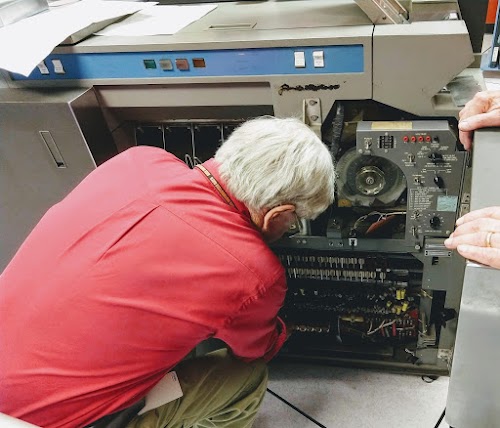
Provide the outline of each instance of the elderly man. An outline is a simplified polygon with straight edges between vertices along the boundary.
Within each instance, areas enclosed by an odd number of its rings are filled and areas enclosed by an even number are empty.
[[[333,202],[335,172],[329,151],[310,129],[296,119],[264,118],[252,120],[238,128],[217,152],[214,158],[193,169],[163,150],[146,147],[129,149],[97,168],[62,201],[51,208],[39,222],[0,277],[0,411],[46,428],[83,427],[137,402],[175,366],[184,396],[138,417],[129,424],[134,427],[251,427],[266,388],[267,374],[265,362],[275,355],[287,337],[286,327],[277,316],[286,292],[284,270],[266,243],[281,237],[298,218],[315,218]],[[230,350],[180,362],[200,342],[213,336],[226,342]]]

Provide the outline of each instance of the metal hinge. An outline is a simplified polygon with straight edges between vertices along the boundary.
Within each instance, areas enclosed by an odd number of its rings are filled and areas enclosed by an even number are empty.
[[[409,17],[408,11],[404,8],[398,0],[354,0],[358,5],[366,14],[374,24],[407,24]]]

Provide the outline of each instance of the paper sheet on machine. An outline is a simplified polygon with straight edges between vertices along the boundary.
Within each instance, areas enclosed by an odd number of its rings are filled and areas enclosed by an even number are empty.
[[[45,58],[50,54],[55,47],[69,36],[95,23],[132,14],[144,8],[152,7],[151,3],[120,1],[84,0],[77,3],[52,9],[48,11],[22,20],[13,24],[0,28],[0,68],[27,76]]]
[[[94,34],[98,35],[115,36],[137,36],[174,34],[191,23],[196,21],[217,7],[216,5],[210,4],[202,5],[159,5],[151,8],[145,9],[119,22],[112,24]]]

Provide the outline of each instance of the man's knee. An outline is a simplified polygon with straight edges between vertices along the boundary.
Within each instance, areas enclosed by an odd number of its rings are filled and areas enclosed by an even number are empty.
[[[248,364],[252,367],[253,371],[251,377],[256,387],[261,387],[265,390],[267,385],[268,377],[268,368],[267,364],[264,360],[260,359]]]

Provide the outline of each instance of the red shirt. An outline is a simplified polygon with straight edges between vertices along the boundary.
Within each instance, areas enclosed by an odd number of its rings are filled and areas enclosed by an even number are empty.
[[[236,204],[236,209],[225,202],[202,171],[190,168],[167,152],[154,148],[142,147],[128,150],[97,168],[61,202],[50,209],[31,233],[0,278],[0,411],[44,427],[80,427],[137,401],[203,339],[214,337],[224,340],[238,357],[247,360],[273,357],[284,341],[285,331],[277,313],[283,302],[286,289],[283,267],[252,224],[248,210],[225,189]],[[215,160],[204,164],[222,185]]]

